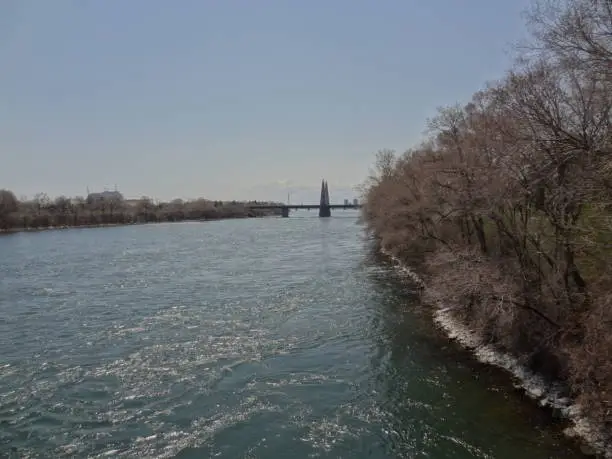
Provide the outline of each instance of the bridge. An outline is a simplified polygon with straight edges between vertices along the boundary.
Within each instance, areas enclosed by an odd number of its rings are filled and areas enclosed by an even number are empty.
[[[332,209],[357,209],[361,208],[361,204],[330,204],[329,191],[327,182],[323,179],[321,186],[321,196],[319,204],[307,204],[293,205],[288,203],[286,204],[268,204],[262,205],[254,204],[247,207],[254,209],[280,209],[281,211],[282,217],[289,217],[290,210],[297,210],[304,209],[308,210],[315,209],[319,209],[319,217],[323,218],[330,217]]]

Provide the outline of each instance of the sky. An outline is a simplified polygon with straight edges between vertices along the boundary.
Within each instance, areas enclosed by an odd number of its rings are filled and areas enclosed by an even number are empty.
[[[465,102],[488,81],[498,78],[512,65],[511,44],[527,36],[522,14],[529,0],[214,0],[0,0],[0,187],[12,190],[19,197],[43,193],[74,196],[116,187],[127,197],[238,199],[282,200],[291,192],[291,202],[317,202],[322,178],[327,179],[333,203],[359,195],[354,188],[365,180],[377,150],[388,147],[401,152],[421,141],[428,117],[434,116],[438,107]]]

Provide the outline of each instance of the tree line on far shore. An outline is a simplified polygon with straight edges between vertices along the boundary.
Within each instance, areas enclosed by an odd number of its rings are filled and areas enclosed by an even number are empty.
[[[127,200],[117,193],[111,193],[107,196],[93,193],[87,197],[68,198],[63,196],[52,199],[42,192],[29,200],[19,200],[12,191],[0,188],[0,231],[43,229],[54,227],[75,227],[158,222],[172,222],[188,220],[210,220],[269,216],[281,214],[279,209],[253,209],[248,206],[256,202],[216,201],[201,199],[186,201],[179,199],[168,202],[155,202],[146,196],[136,200]]]
[[[429,303],[452,308],[452,313],[490,343],[521,358],[526,365],[554,381],[565,383],[568,393],[580,403],[586,415],[611,436],[612,426],[612,4],[609,0],[566,0],[536,4],[530,15],[531,42],[521,47],[515,67],[502,78],[476,93],[466,105],[443,108],[429,124],[430,134],[424,143],[398,156],[391,150],[379,151],[375,170],[364,188],[364,220],[380,246],[420,272],[425,279],[424,298]]]

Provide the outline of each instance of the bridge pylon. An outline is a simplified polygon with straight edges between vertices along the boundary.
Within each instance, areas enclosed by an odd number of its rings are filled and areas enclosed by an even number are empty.
[[[322,180],[321,191],[320,203],[319,210],[319,217],[323,218],[330,217],[331,215],[330,202],[328,186],[327,182],[324,180]]]

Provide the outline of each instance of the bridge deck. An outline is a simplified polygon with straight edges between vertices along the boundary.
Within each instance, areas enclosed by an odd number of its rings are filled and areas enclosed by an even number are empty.
[[[248,205],[249,208],[254,209],[281,209],[286,208],[294,210],[303,209],[319,209],[321,204],[305,205],[283,205],[279,204],[277,205]],[[358,209],[362,207],[359,203],[358,205],[350,204],[346,205],[342,204],[330,204],[328,207],[331,209]]]

